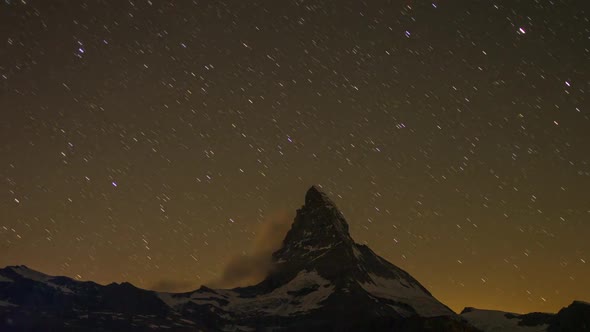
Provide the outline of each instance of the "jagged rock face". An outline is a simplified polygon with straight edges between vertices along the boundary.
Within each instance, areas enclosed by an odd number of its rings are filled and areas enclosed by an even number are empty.
[[[514,327],[516,331],[530,331],[522,328],[537,327],[551,331],[589,331],[590,304],[578,302],[554,315],[536,313],[523,315],[467,309],[461,318],[434,298],[423,286],[406,272],[380,257],[366,246],[357,244],[351,238],[345,218],[332,201],[317,187],[311,187],[306,195],[304,206],[298,210],[294,223],[283,241],[283,246],[272,255],[275,267],[263,282],[249,287],[221,290],[202,287],[198,291],[176,294],[141,290],[128,283],[103,286],[92,282],[79,282],[66,277],[53,277],[19,266],[0,269],[0,331],[38,330],[103,331],[119,330],[136,331],[164,329],[168,331],[302,331],[412,331],[471,332],[479,331],[463,319],[471,320],[478,326]],[[497,321],[490,323],[490,317]]]
[[[69,278],[48,276],[22,266],[0,269],[0,331],[23,330],[115,330],[142,331],[148,329],[165,329],[169,331],[257,331],[261,330],[296,331],[464,331],[479,331],[464,320],[472,320],[474,325],[489,326],[490,317],[498,321],[491,326],[540,327],[549,331],[588,331],[589,304],[578,302],[554,315],[536,313],[524,315],[468,310],[460,317],[433,297],[419,282],[403,270],[383,259],[366,246],[355,243],[351,237],[346,219],[326,194],[314,186],[307,191],[304,207],[298,210],[293,225],[283,241],[283,246],[273,254],[274,268],[261,283],[247,287],[231,289],[211,289],[203,286],[197,291],[177,294],[153,292],[139,289],[128,283],[103,286],[90,282],[79,282]]]
[[[328,196],[317,187],[313,186],[308,191],[305,197],[305,205],[298,210],[292,227],[285,237],[282,248],[272,254],[276,267],[258,287],[263,290],[268,291],[284,286],[294,279],[303,271],[314,272],[329,282],[332,288],[330,296],[322,300],[315,310],[327,315],[326,311],[334,310],[343,313],[350,311],[350,315],[373,317],[394,317],[401,318],[415,316],[429,317],[440,316],[456,316],[451,310],[438,301],[417,281],[404,271],[380,257],[367,247],[355,243],[350,236],[348,224],[342,214]]]
[[[277,251],[273,256],[276,261],[289,261],[308,256],[314,252],[318,253],[328,249],[331,249],[340,244],[350,247],[353,243],[348,230],[348,225],[340,211],[336,208],[335,204],[322,192],[315,186],[309,189],[305,198],[305,205],[298,211],[292,227],[284,239],[282,248]]]
[[[216,290],[204,287],[196,291],[182,294],[155,293],[138,289],[129,284],[102,286],[92,283],[80,283],[67,278],[53,278],[24,269],[20,271],[6,270],[3,275],[13,283],[3,287],[0,279],[0,292],[11,306],[9,312],[57,306],[59,313],[75,311],[97,311],[128,315],[149,315],[151,322],[169,322],[164,326],[197,327],[206,330],[265,330],[269,329],[290,330],[385,330],[390,329],[414,331],[426,330],[441,331],[471,331],[471,327],[465,325],[457,315],[437,300],[409,274],[378,256],[366,246],[356,244],[350,236],[348,224],[342,214],[326,194],[314,185],[306,193],[304,206],[297,211],[296,217],[280,248],[273,255],[274,268],[265,280],[254,286],[225,290]],[[25,303],[14,300],[19,294],[38,299],[35,303]],[[86,303],[95,303],[91,308]]]
[[[353,252],[354,243],[349,234],[348,227],[344,217],[327,195],[314,186],[309,189],[305,197],[305,205],[298,210],[294,221],[283,242],[283,246],[273,254],[273,260],[276,266],[274,272],[268,277],[274,279],[273,283],[282,283],[292,279],[300,270],[316,270],[325,276],[338,275],[343,273],[355,266],[357,262]]]

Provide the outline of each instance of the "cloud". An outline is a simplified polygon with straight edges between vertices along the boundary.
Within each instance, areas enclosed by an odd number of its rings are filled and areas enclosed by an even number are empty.
[[[183,292],[195,289],[195,283],[187,281],[169,280],[164,279],[157,282],[147,289],[164,292]]]
[[[271,214],[261,223],[258,229],[251,249],[248,254],[234,256],[228,260],[220,278],[209,283],[208,286],[214,288],[228,288],[251,285],[261,281],[265,277],[272,267],[272,253],[281,247],[284,238],[292,223],[293,219],[286,211]]]

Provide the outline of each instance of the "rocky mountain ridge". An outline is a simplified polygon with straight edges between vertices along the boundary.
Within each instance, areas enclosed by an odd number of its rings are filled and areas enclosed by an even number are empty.
[[[183,293],[164,293],[140,289],[128,283],[101,285],[91,282],[81,282],[65,277],[49,276],[22,266],[13,266],[0,269],[0,331],[88,330],[103,331],[119,330],[136,331],[165,329],[175,331],[333,331],[520,331],[590,331],[588,321],[590,305],[578,301],[556,314],[536,314],[520,315],[467,308],[460,316],[439,301],[411,275],[377,255],[367,246],[355,243],[350,236],[345,218],[326,194],[314,185],[307,191],[303,207],[297,211],[295,219],[280,248],[272,256],[274,267],[265,279],[256,285],[231,289],[214,289],[202,287],[195,291]]]

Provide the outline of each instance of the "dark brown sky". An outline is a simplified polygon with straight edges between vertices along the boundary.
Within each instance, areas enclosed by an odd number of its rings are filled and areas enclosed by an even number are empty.
[[[310,184],[320,183],[345,213],[354,238],[406,270],[455,310],[470,306],[519,311],[554,311],[575,299],[590,300],[590,114],[590,21],[585,1],[440,1],[430,2],[382,0],[134,1],[2,0],[0,8],[0,265],[25,264],[41,271],[103,282],[128,280],[141,287],[177,287],[188,289],[219,279],[227,262],[239,255],[254,255],[257,229],[272,216],[288,214],[292,218]]]

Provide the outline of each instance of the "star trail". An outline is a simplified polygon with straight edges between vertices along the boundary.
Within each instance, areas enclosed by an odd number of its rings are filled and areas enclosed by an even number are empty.
[[[265,223],[278,216],[292,220],[310,184],[320,184],[346,216],[353,238],[409,272],[442,301],[458,312],[466,305],[520,312],[555,311],[577,299],[590,300],[590,147],[590,23],[585,0],[524,1],[278,0],[227,1],[3,0],[0,9],[0,265],[24,264],[43,272],[103,283],[128,281],[140,287],[161,290],[190,290],[219,279],[229,259],[251,253]]]

